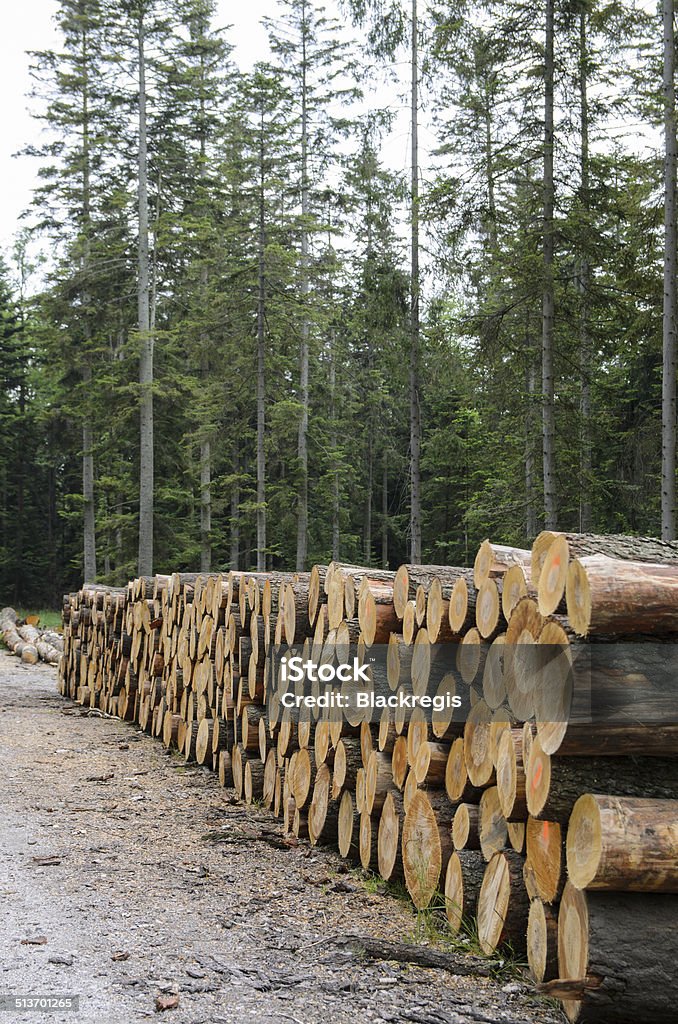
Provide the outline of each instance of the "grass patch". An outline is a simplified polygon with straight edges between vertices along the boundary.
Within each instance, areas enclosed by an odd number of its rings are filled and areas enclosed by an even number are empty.
[[[510,947],[504,946],[488,956],[480,947],[475,918],[463,918],[460,932],[455,935],[450,931],[445,910],[445,899],[442,893],[436,891],[429,907],[418,911],[412,904],[410,896],[402,880],[385,881],[377,874],[357,867],[350,872],[368,893],[386,895],[405,903],[413,915],[413,928],[403,935],[404,940],[416,945],[429,945],[443,952],[447,950],[451,953],[465,952],[485,960],[496,980],[511,980],[522,978],[527,965],[524,957],[519,956]]]
[[[528,966],[525,957],[516,954],[510,946],[504,945],[490,954],[485,953],[480,945],[475,918],[463,918],[460,932],[454,936],[448,928],[444,896],[440,893],[436,893],[430,905],[422,910],[415,910],[415,928],[409,941],[425,942],[440,948],[447,948],[456,952],[464,951],[484,959],[490,968],[494,977],[502,980],[520,978]]]
[[[16,612],[19,619],[25,619],[30,615],[39,615],[39,627],[45,629],[61,630],[61,612],[48,609],[36,609],[16,608]]]

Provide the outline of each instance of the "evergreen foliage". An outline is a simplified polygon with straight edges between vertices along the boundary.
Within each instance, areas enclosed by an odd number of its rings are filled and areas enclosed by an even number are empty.
[[[33,54],[36,116],[46,128],[44,144],[27,151],[40,162],[40,177],[26,231],[0,267],[0,602],[54,604],[85,575],[120,584],[136,573],[139,537],[141,384],[139,368],[145,337],[139,317],[139,31],[142,24],[146,77],[149,317],[153,346],[153,571],[302,567],[331,559],[394,567],[410,551],[410,169],[395,174],[381,158],[382,145],[399,127],[393,112],[375,108],[372,83],[408,57],[409,4],[349,0],[338,9],[357,25],[358,42],[314,0],[283,0],[269,21],[270,60],[245,71],[232,62],[232,34],[215,26],[215,0],[59,0],[59,51]],[[467,564],[485,535],[525,546],[544,524],[542,355],[543,351],[546,10],[554,12],[553,392],[558,526],[564,529],[659,534],[662,522],[662,348],[665,248],[662,135],[662,18],[640,3],[604,4],[594,0],[466,0],[420,9],[420,103],[437,140],[420,173],[420,368],[422,561]],[[34,275],[25,258],[38,247],[45,257]]]

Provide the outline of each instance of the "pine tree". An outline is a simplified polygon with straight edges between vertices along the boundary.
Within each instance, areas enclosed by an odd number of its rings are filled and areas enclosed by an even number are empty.
[[[61,0],[57,21],[63,36],[64,47],[62,53],[46,52],[34,54],[34,71],[47,104],[39,116],[47,122],[54,139],[34,155],[52,158],[55,164],[43,166],[41,174],[46,183],[37,191],[35,203],[41,214],[40,225],[69,246],[68,261],[72,266],[57,284],[68,295],[70,330],[77,340],[73,355],[82,379],[82,400],[79,411],[82,425],[83,572],[85,580],[95,580],[97,575],[95,514],[93,397],[96,392],[94,377],[94,309],[99,257],[94,242],[100,217],[104,191],[103,176],[111,155],[110,144],[104,141],[110,134],[111,118],[105,106],[104,14],[99,0]]]
[[[313,196],[319,190],[332,158],[332,147],[339,133],[347,126],[330,113],[330,106],[356,97],[355,66],[346,43],[338,38],[336,23],[326,17],[323,9],[315,6],[312,0],[281,0],[285,15],[278,22],[268,22],[272,51],[280,61],[297,107],[298,131],[295,157],[298,169],[300,259],[299,264],[300,320],[299,329],[299,413],[297,451],[298,476],[296,565],[298,570],[305,570],[308,553],[309,511],[309,462],[308,445],[312,330],[313,238],[322,230]]]
[[[661,534],[664,539],[674,539],[676,526],[676,373],[677,287],[676,282],[678,235],[676,220],[676,162],[677,156],[675,92],[675,13],[673,0],[662,0],[664,48],[663,54],[664,147],[665,151],[664,190],[665,232],[664,265],[663,352],[662,415],[662,469]]]

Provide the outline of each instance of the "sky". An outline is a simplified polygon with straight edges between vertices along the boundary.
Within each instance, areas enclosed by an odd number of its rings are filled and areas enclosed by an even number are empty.
[[[38,160],[14,155],[25,145],[40,140],[40,126],[29,113],[31,81],[27,51],[57,48],[60,40],[53,21],[58,5],[57,0],[12,0],[3,11],[3,29],[0,35],[0,94],[3,98],[2,129],[0,133],[0,248],[7,251],[19,226],[19,218],[30,202],[32,188],[36,182]],[[227,38],[236,46],[235,56],[240,66],[246,67],[267,56],[267,40],[265,31],[259,23],[262,16],[274,14],[276,7],[275,0],[255,0],[234,4],[232,0],[219,0],[218,25],[234,25]]]
[[[41,137],[41,125],[31,116],[30,108],[37,109],[37,104],[29,98],[32,82],[29,70],[30,59],[26,51],[58,48],[61,42],[53,21],[58,5],[57,0],[13,0],[3,13],[3,30],[0,36],[0,94],[3,98],[2,130],[0,134],[0,251],[10,251],[15,234],[21,227],[20,216],[30,203],[32,190],[37,182],[38,159],[16,155],[26,144],[37,144]],[[226,36],[235,48],[234,57],[240,68],[245,69],[268,56],[267,33],[260,23],[263,16],[275,17],[279,9],[276,0],[247,0],[243,3],[235,3],[231,0],[218,0],[218,13],[214,23],[221,27],[233,26]],[[382,157],[394,170],[405,171],[409,166],[409,129],[405,103],[382,87],[370,105],[402,107],[402,112],[382,150]],[[423,123],[420,128],[420,142],[423,155],[434,146],[434,140]],[[337,11],[337,0],[324,0],[329,15]]]

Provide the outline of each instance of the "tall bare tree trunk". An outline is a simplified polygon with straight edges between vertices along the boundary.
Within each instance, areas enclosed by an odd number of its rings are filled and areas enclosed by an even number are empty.
[[[91,388],[92,380],[92,371],[88,356],[86,354],[82,374],[85,393],[84,400],[86,404],[82,426],[82,443],[83,447],[82,464],[83,486],[83,517],[84,521],[83,552],[84,557],[83,566],[84,582],[95,582],[97,573],[96,551],[94,484],[93,430],[91,414],[88,408],[90,398],[88,393]]]
[[[663,86],[665,148],[664,186],[665,190],[665,237],[664,260],[662,411],[662,456],[661,531],[663,539],[675,539],[676,521],[676,287],[677,251],[676,198],[676,136],[674,0],[663,0],[663,31],[664,35]]]
[[[297,547],[296,566],[298,571],[303,571],[306,566],[308,547],[308,435],[309,399],[309,344],[310,328],[308,310],[308,298],[310,290],[309,267],[309,249],[308,218],[310,209],[309,198],[308,165],[307,55],[307,37],[306,6],[304,2],[302,21],[302,73],[301,114],[301,211],[302,217],[301,240],[301,278],[302,314],[300,356],[300,394],[301,412],[298,434],[298,459],[299,487],[297,517]]]
[[[256,515],[257,549],[257,571],[264,571],[266,567],[266,469],[265,446],[265,312],[266,290],[265,267],[265,128],[263,100],[262,101],[259,156],[260,170],[258,245],[258,295],[257,318],[257,444],[256,477],[257,510]]]
[[[140,575],[150,575],[153,571],[154,468],[153,364],[154,348],[150,320],[149,223],[148,200],[147,160],[145,29],[142,7],[138,20],[138,83],[139,87],[138,108],[138,328],[140,340],[139,382],[140,386],[140,483],[138,571]]]
[[[557,499],[555,461],[555,425],[553,351],[554,321],[554,290],[553,269],[554,247],[554,0],[546,0],[544,81],[545,91],[544,122],[543,220],[543,290],[542,313],[542,431],[545,526],[552,529],[557,526]]]
[[[366,493],[364,523],[364,549],[363,556],[365,564],[370,566],[372,557],[372,520],[374,476],[374,450],[372,430],[372,424],[370,424],[368,430],[366,460]]]
[[[529,313],[528,311],[526,326],[526,342],[527,358],[526,377],[527,407],[525,419],[525,527],[527,539],[534,539],[538,533],[535,500],[535,483],[537,476],[535,462],[535,435],[534,426],[535,414],[536,372],[536,360],[537,356],[534,343],[530,333]]]
[[[579,316],[581,393],[580,398],[580,532],[590,532],[592,524],[592,510],[590,492],[592,476],[591,399],[591,342],[588,320],[589,265],[585,254],[581,256],[579,276],[580,302]],[[580,53],[580,100],[581,146],[580,158],[581,170],[581,201],[587,213],[589,209],[589,128],[588,79],[587,5],[582,1],[579,15]]]
[[[366,468],[366,488],[363,535],[364,564],[370,566],[372,557],[372,531],[374,475],[374,445],[375,419],[374,396],[370,393],[367,426],[367,447],[365,460]],[[366,339],[368,380],[371,388],[373,364],[373,351],[369,334]],[[368,253],[372,250],[368,241]],[[372,230],[368,229],[368,239]]]
[[[233,450],[233,471],[235,479],[231,489],[230,532],[230,569],[237,571],[240,567],[240,522],[239,518],[240,512],[240,486],[239,482],[240,464],[238,448],[236,443]]]
[[[329,376],[330,390],[330,421],[331,427],[330,444],[332,452],[332,559],[336,561],[340,556],[340,492],[339,469],[336,455],[338,442],[336,412],[336,364],[334,348],[334,331],[330,337],[330,372]]]
[[[419,388],[420,358],[420,285],[419,262],[419,193],[418,170],[418,27],[417,0],[412,0],[411,55],[411,306],[409,379],[410,401],[410,559],[413,564],[421,562],[422,541],[421,534],[420,459],[421,447],[421,425]]]
[[[495,191],[494,167],[492,133],[492,119],[491,98],[488,80],[488,72],[485,68],[484,77],[484,105],[483,114],[485,133],[485,168],[488,199],[488,212],[486,228],[489,242],[493,253],[497,250],[497,225]]]
[[[386,448],[383,455],[382,494],[382,513],[381,520],[382,542],[382,568],[388,568],[388,560],[389,556],[388,547],[388,525],[389,521],[388,508],[388,458]]]
[[[13,600],[16,605],[20,604],[23,594],[22,588],[25,584],[24,557],[25,490],[25,460],[19,456],[17,470],[16,493],[16,510],[13,534],[14,538],[15,568],[14,593]],[[18,429],[18,447],[19,453],[25,450],[26,440],[25,408],[26,404],[25,379],[23,373],[19,389],[19,407],[20,417]]]
[[[56,607],[60,592],[59,588],[60,584],[57,571],[57,553],[56,549],[58,524],[57,507],[56,470],[52,463],[48,471],[48,515],[47,538],[49,557],[49,592],[52,607]],[[55,430],[53,424],[48,428],[50,449],[55,450]]]
[[[211,571],[212,565],[212,555],[211,532],[212,528],[211,513],[211,438],[202,436],[200,444],[200,524],[201,546],[201,572],[207,573]],[[206,387],[209,379],[209,360],[205,347],[206,339],[203,338],[203,346],[201,354],[201,376]],[[205,285],[207,273],[205,269]]]
[[[97,574],[94,482],[93,429],[91,408],[91,388],[93,376],[90,351],[91,335],[89,319],[89,296],[86,289],[83,293],[84,321],[83,326],[85,350],[83,354],[82,377],[84,387],[82,433],[83,523],[83,574],[85,582],[95,582]],[[82,119],[82,156],[83,262],[84,278],[87,283],[90,266],[91,209],[89,97],[89,54],[85,10],[81,9]]]
[[[210,573],[212,566],[212,500],[211,477],[211,438],[209,434],[201,436],[200,447],[200,524],[201,572]],[[207,166],[207,125],[205,97],[205,53],[201,52],[200,60],[199,101],[200,114],[199,127],[200,161],[200,175],[204,189]],[[210,375],[210,360],[209,339],[207,331],[203,330],[200,334],[200,352],[201,374],[205,396],[208,395]],[[203,262],[200,272],[200,291],[203,309],[207,308],[209,301],[208,291],[209,273],[207,264]],[[201,20],[192,26],[192,35],[197,42],[204,34],[207,26],[205,20]],[[211,405],[208,405],[203,429],[208,428],[211,432]],[[154,291],[156,277],[154,273]]]

